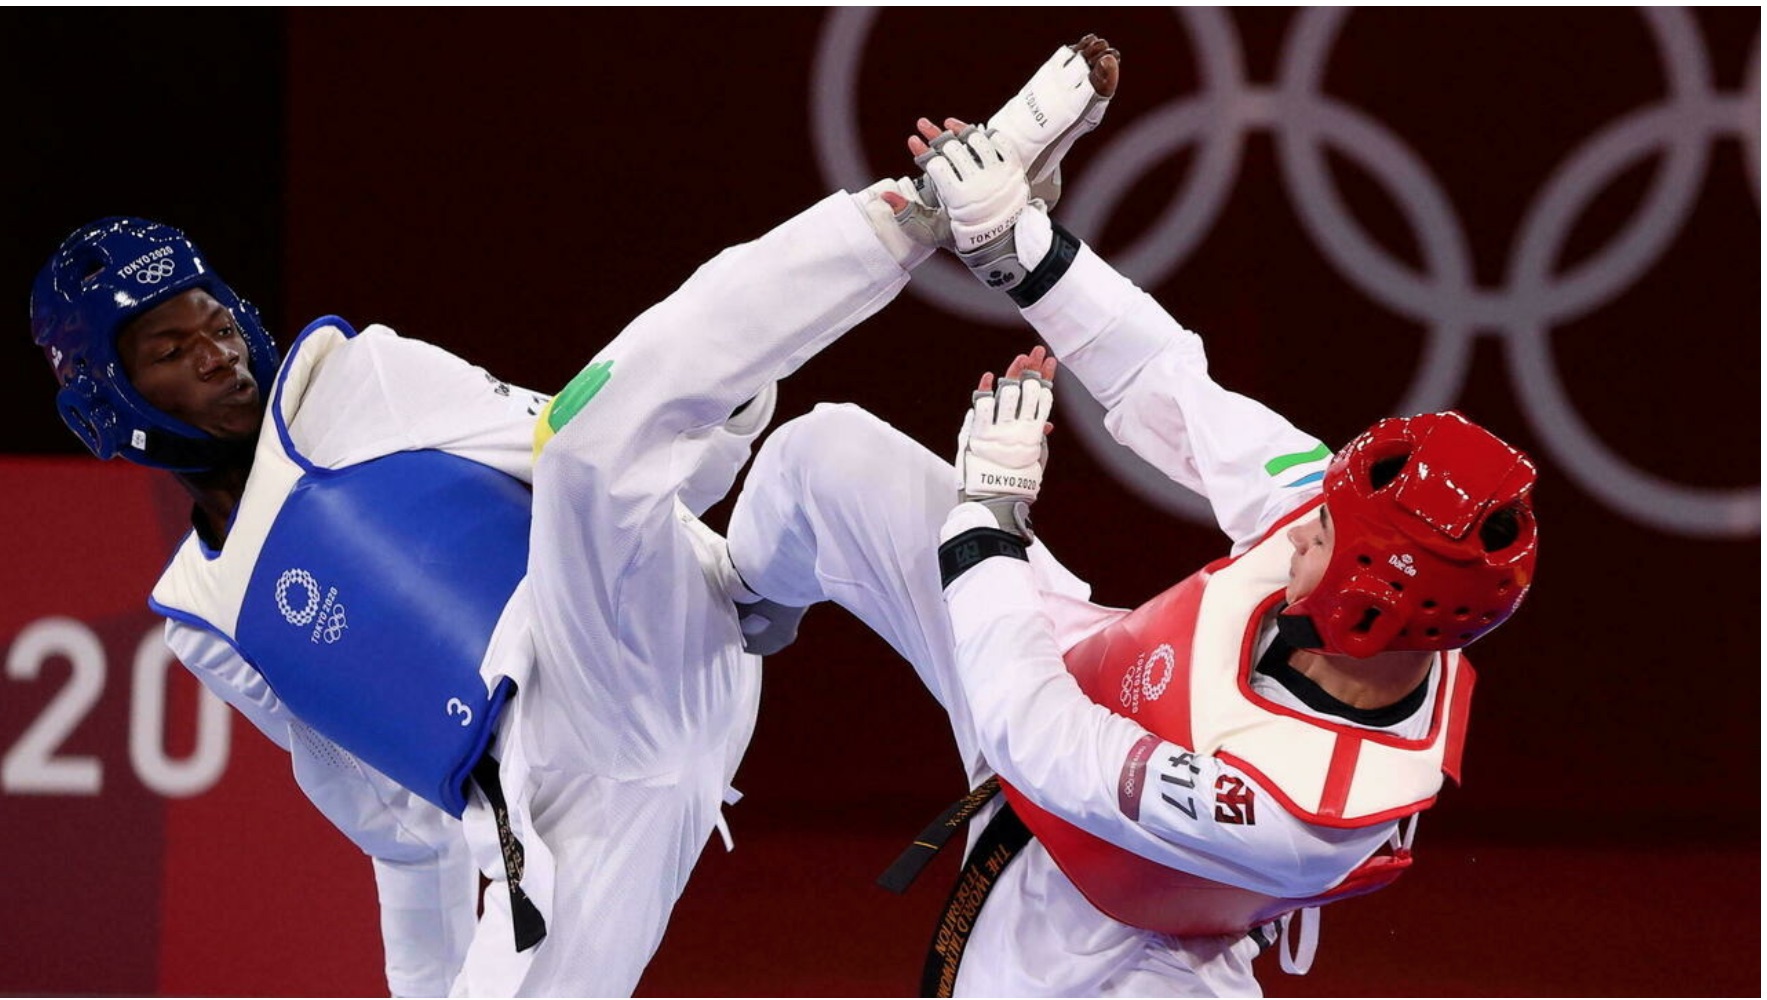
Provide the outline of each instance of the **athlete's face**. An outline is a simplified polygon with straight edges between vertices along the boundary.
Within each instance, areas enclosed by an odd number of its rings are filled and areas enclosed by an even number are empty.
[[[221,440],[248,440],[255,436],[262,422],[263,408],[259,388],[251,373],[249,349],[237,330],[232,312],[202,289],[189,290],[132,320],[118,336],[117,349],[129,381],[150,405]]]
[[[1334,536],[1328,509],[1322,505],[1317,516],[1304,518],[1296,522],[1286,533],[1295,550],[1290,562],[1290,578],[1286,596],[1289,603],[1295,603],[1310,594],[1318,585],[1330,560]]]

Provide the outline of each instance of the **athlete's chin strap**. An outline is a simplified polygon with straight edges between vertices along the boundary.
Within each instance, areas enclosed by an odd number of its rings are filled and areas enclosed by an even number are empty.
[[[209,437],[199,439],[179,436],[157,430],[137,430],[132,438],[131,447],[144,456],[147,464],[180,472],[197,473],[250,464],[256,448],[257,438],[230,441]],[[124,458],[133,454],[124,450]]]
[[[1276,625],[1278,633],[1282,640],[1294,648],[1304,650],[1318,650],[1323,648],[1324,642],[1311,617],[1301,614],[1288,614],[1285,609],[1276,615]]]

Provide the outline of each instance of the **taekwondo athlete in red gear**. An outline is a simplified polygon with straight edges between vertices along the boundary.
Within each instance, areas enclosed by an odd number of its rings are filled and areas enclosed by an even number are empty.
[[[253,313],[181,232],[139,219],[105,219],[72,233],[40,273],[32,295],[32,333],[58,375],[62,417],[93,452],[171,471],[194,499],[193,527],[153,592],[170,648],[205,684],[291,753],[298,784],[321,811],[374,860],[391,991],[411,995],[629,995],[658,943],[699,851],[716,828],[755,720],[761,651],[789,642],[796,614],[746,591],[719,538],[696,515],[725,494],[774,407],[773,383],[893,298],[931,249],[909,238],[939,239],[941,219],[903,178],[852,195],[837,192],[755,241],[725,250],[619,334],[555,398],[512,387],[437,347],[328,316],[309,325],[283,360]],[[1048,123],[1042,171],[1051,176],[1087,105]],[[477,919],[479,873],[493,880]],[[883,191],[911,206],[899,219]]]
[[[857,407],[825,407],[780,428],[758,453],[730,525],[730,548],[754,590],[784,603],[840,602],[901,651],[947,711],[973,788],[998,775],[1012,811],[991,804],[971,827],[971,863],[1016,837],[1017,852],[1003,869],[960,884],[953,907],[976,906],[979,885],[992,883],[985,901],[941,929],[922,984],[926,993],[967,995],[1259,995],[1251,961],[1276,935],[1277,920],[1387,883],[1407,866],[1415,819],[1458,765],[1473,672],[1458,650],[1510,617],[1531,584],[1538,540],[1530,500],[1535,474],[1527,457],[1456,413],[1384,420],[1337,454],[1259,403],[1223,389],[1208,377],[1201,340],[1028,201],[1012,145],[951,121],[911,141],[976,276],[1014,296],[1026,318],[1104,406],[1112,436],[1209,501],[1233,552],[1134,611],[1101,607],[1027,530],[1026,509],[1041,485],[1045,407],[1018,409],[1050,367],[1039,351],[1021,358],[966,422],[957,470]],[[1305,967],[1315,920],[1289,918],[1288,962]],[[884,491],[848,465],[894,469]]]

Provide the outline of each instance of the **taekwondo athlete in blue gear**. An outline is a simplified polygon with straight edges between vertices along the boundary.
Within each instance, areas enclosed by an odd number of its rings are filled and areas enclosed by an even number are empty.
[[[394,992],[513,994],[621,995],[631,993],[726,799],[759,705],[759,658],[745,651],[723,540],[696,519],[696,508],[723,496],[773,407],[772,383],[891,299],[929,249],[911,244],[875,195],[834,194],[758,240],[723,252],[609,343],[570,391],[576,410],[501,384],[449,354],[375,326],[357,333],[333,317],[314,323],[262,391],[252,356],[199,253],[179,236],[154,289],[134,289],[141,232],[164,228],[132,221],[83,229],[50,264],[33,303],[34,334],[56,364],[131,402],[148,434],[187,427],[217,440],[213,465],[180,461],[179,479],[197,501],[194,526],[153,592],[175,654],[294,755],[298,782],[328,816],[376,859]],[[458,492],[454,507],[500,509],[488,546],[508,550],[491,583],[457,580],[476,560],[426,566],[414,538],[398,534],[390,504],[420,507],[419,478]],[[427,633],[476,621],[445,658],[376,663],[374,648],[397,651],[397,628]],[[480,870],[494,878],[476,934],[461,934]],[[506,535],[532,482],[529,532]],[[457,774],[475,775],[457,824]],[[462,593],[478,607],[460,616],[447,598]],[[130,437],[135,429],[119,418],[100,425]],[[457,530],[443,517],[415,534]],[[435,724],[421,740],[401,720]]]
[[[294,450],[279,412],[276,435],[258,435],[281,358],[254,310],[218,277],[202,252],[175,228],[118,216],[72,233],[39,275],[32,294],[32,334],[48,354],[63,387],[56,402],[64,420],[93,453],[173,471],[197,501],[191,533],[149,602],[170,621],[167,641],[204,682],[293,754],[297,780],[322,811],[375,860],[390,987],[398,994],[446,992],[476,920],[477,872],[455,818],[466,809],[466,775],[484,756],[510,685],[487,686],[477,672],[496,619],[524,572],[530,499],[525,484],[500,469],[438,451],[400,452],[339,471],[318,467]],[[338,588],[357,602],[353,632]],[[520,415],[530,418],[544,399],[528,394]],[[292,550],[299,568],[269,573]],[[398,563],[372,557],[390,549],[408,556]],[[299,648],[310,636],[330,657]]]
[[[176,471],[197,502],[191,532],[158,584],[151,602],[169,621],[167,642],[207,683],[295,755],[297,780],[327,815],[377,860],[391,985],[396,993],[446,993],[471,940],[478,866],[512,891],[494,891],[466,992],[631,992],[705,838],[749,734],[758,693],[758,660],[742,651],[721,541],[693,515],[728,490],[752,438],[771,419],[771,379],[759,377],[810,353],[785,341],[727,405],[742,414],[693,429],[699,458],[666,468],[672,484],[658,494],[690,562],[669,567],[698,596],[666,607],[694,606],[715,627],[692,629],[722,651],[718,682],[677,728],[705,733],[718,745],[706,780],[611,798],[625,810],[537,819],[528,807],[549,804],[554,766],[586,776],[609,771],[608,761],[574,751],[572,730],[617,730],[636,722],[582,711],[570,680],[602,655],[537,655],[535,606],[574,607],[578,572],[554,601],[528,584],[536,417],[547,407],[550,434],[569,414],[552,414],[546,397],[511,388],[425,344],[371,326],[359,334],[334,316],[312,323],[279,369],[271,340],[254,321],[248,338],[236,317],[246,311],[192,245],[173,229],[128,218],[107,220],[72,235],[41,275],[33,298],[33,331],[67,386],[63,413],[97,455],[118,454]],[[857,307],[814,301],[790,319],[854,320],[906,278],[851,197],[829,198],[832,235],[796,258],[838,257]],[[566,946],[538,949],[554,878],[562,891],[591,878],[609,889],[568,893],[594,900],[600,921],[565,918]],[[646,844],[611,853],[597,838],[632,820],[654,798],[692,797],[685,821],[665,807]],[[607,863],[554,866],[545,841],[590,840]],[[603,946],[595,928],[623,926],[609,895],[627,900],[654,898],[635,928]],[[532,726],[499,725],[517,686],[526,686]],[[753,281],[755,252],[733,255],[730,281]],[[639,742],[688,749],[660,730]],[[586,503],[570,498],[549,506],[567,518]],[[580,549],[540,563],[590,562]],[[830,338],[846,327],[812,324],[811,332]],[[496,776],[515,771],[507,799]],[[576,743],[594,744],[602,733],[574,733]],[[534,971],[535,953],[560,956]]]

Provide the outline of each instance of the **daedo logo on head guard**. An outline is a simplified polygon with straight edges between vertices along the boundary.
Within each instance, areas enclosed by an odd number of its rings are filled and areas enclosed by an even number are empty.
[[[319,583],[310,572],[297,568],[292,568],[282,573],[275,586],[274,597],[279,612],[290,625],[301,628],[313,623],[310,641],[316,644],[322,640],[328,644],[336,643],[343,637],[348,625],[345,606],[336,600],[338,591],[335,587],[327,588],[322,597]]]

